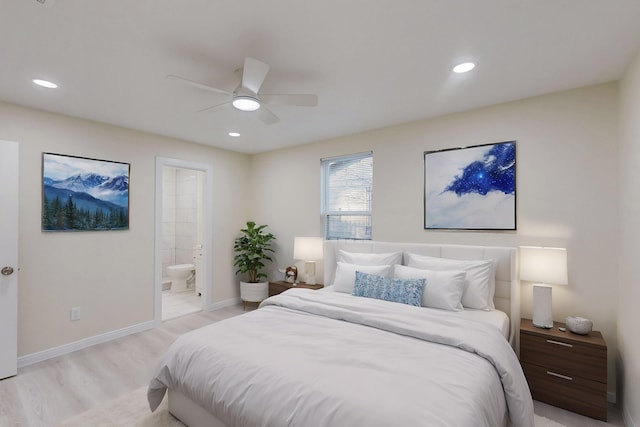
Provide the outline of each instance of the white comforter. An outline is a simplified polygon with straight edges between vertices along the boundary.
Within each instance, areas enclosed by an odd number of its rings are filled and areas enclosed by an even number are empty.
[[[495,327],[455,317],[452,313],[357,297],[335,292],[321,293],[300,289],[269,298],[258,310],[193,331],[178,338],[162,358],[149,385],[148,398],[151,409],[155,410],[162,400],[167,387],[178,390],[229,426],[368,426],[498,426],[507,424],[507,415],[515,426],[533,426],[533,405],[528,387],[517,358],[505,339]]]

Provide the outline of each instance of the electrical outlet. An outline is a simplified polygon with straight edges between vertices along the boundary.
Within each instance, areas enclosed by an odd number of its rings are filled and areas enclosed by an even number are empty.
[[[70,317],[71,321],[75,321],[80,320],[80,309],[79,307],[75,307],[70,309]]]

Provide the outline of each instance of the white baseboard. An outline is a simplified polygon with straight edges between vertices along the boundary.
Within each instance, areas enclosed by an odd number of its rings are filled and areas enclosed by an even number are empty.
[[[212,311],[223,308],[240,304],[242,301],[240,297],[236,297],[211,304],[207,305],[205,309],[207,311]]]
[[[122,337],[154,328],[154,321],[148,321],[146,322],[98,335],[45,350],[19,357],[17,361],[18,368],[20,368],[36,363],[69,353],[118,338]]]
[[[98,344],[110,341],[122,337],[154,328],[156,326],[153,320],[120,329],[73,342],[38,352],[19,357],[17,361],[18,368],[24,367],[85,348]],[[206,308],[207,312],[239,304],[241,303],[241,299],[237,297],[218,302],[213,304],[209,304]]]

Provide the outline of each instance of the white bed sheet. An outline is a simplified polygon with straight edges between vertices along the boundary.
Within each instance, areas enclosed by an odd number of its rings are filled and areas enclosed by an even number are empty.
[[[456,316],[466,319],[485,323],[496,327],[507,340],[509,340],[510,326],[510,319],[506,313],[497,309],[489,310],[484,310],[465,308],[464,310],[457,312],[451,312]],[[316,291],[317,292],[335,292],[332,285]],[[422,307],[426,310],[440,310],[435,308]]]
[[[167,387],[177,390],[213,414],[229,426],[306,426],[365,425],[369,426],[410,425],[448,426],[452,425],[497,426],[506,424],[508,413],[515,426],[533,426],[533,407],[530,394],[517,359],[506,341],[494,326],[454,316],[450,312],[429,310],[337,293],[321,293],[299,289],[271,298],[258,310],[205,327],[180,337],[163,357],[149,386],[149,402],[152,410],[160,403]]]
[[[472,309],[465,308],[463,311],[457,312],[461,317],[468,320],[486,323],[498,329],[503,336],[508,340],[509,338],[510,321],[506,313],[496,309],[488,311],[484,310]]]

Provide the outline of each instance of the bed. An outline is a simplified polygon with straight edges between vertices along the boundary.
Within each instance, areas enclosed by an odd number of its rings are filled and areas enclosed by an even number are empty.
[[[519,312],[516,248],[339,241],[326,241],[325,245],[324,282],[331,285],[321,291],[293,289],[265,300],[257,310],[198,329],[179,337],[161,359],[149,384],[148,401],[153,411],[168,393],[170,412],[190,426],[366,426],[370,427],[395,425],[418,426],[533,426],[533,406],[529,390],[515,353]],[[475,305],[469,283],[475,281],[476,266],[488,264],[491,272],[488,307],[465,307],[455,310],[455,292],[434,293],[444,277],[455,276],[457,290],[464,281],[465,304]],[[384,289],[383,298],[355,296]],[[417,270],[429,272],[425,279],[410,276]],[[430,292],[427,306],[424,292],[417,295],[421,285]],[[394,298],[409,298],[410,303],[399,304]],[[396,264],[382,264],[390,254]],[[355,268],[355,281],[349,280]],[[376,274],[388,265],[393,267]]]

